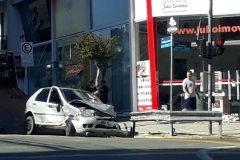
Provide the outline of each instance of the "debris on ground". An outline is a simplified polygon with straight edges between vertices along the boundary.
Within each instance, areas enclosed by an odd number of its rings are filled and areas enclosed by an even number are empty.
[[[239,114],[235,113],[236,114],[223,114],[223,122],[229,122],[227,123],[235,122],[239,122]]]

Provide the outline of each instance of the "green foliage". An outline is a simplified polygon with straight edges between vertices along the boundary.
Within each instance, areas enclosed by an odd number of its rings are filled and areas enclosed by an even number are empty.
[[[108,37],[104,38],[101,36],[97,36],[96,34],[92,33],[83,33],[85,34],[78,35],[77,38],[76,45],[75,47],[77,55],[84,60],[89,59],[91,60],[96,67],[102,69],[106,69],[110,67],[112,63],[115,58],[117,51],[118,47],[117,45],[118,37],[115,36],[110,38]]]

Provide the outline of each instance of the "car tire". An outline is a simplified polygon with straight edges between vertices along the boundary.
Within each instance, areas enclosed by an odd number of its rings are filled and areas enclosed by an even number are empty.
[[[76,132],[76,131],[71,121],[67,123],[66,126],[66,131],[65,129],[66,136],[74,136]]]
[[[33,116],[28,116],[26,119],[26,134],[29,135],[35,134],[36,132],[37,127],[36,127]]]

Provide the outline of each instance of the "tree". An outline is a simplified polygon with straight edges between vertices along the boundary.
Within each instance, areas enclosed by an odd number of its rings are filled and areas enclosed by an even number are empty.
[[[101,70],[104,71],[108,68],[112,66],[112,62],[114,61],[116,54],[118,50],[117,42],[119,38],[115,36],[110,38],[108,37],[104,38],[93,33],[85,33],[77,36],[76,45],[75,47],[77,55],[84,60],[91,60],[95,66],[96,66],[97,70],[95,81],[95,86],[98,87],[98,83],[99,75]]]

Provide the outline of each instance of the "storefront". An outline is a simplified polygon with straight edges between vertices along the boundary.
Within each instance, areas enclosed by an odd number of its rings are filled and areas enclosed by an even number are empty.
[[[114,105],[116,113],[131,112],[130,71],[130,59],[129,14],[129,0],[77,0],[18,0],[13,3],[8,2],[8,16],[12,19],[8,21],[9,25],[8,32],[11,43],[9,49],[14,51],[16,57],[21,55],[19,44],[25,41],[33,42],[34,66],[25,68],[25,77],[18,78],[19,88],[29,95],[31,95],[40,88],[55,85],[65,87],[71,87],[81,89],[85,89],[86,84],[93,80],[96,75],[96,70],[94,65],[89,61],[84,61],[80,59],[74,50],[76,41],[76,36],[83,33],[90,32],[106,37],[119,36],[118,43],[119,49],[114,62],[106,71],[100,74],[99,82],[104,78],[109,89],[108,103]],[[18,28],[14,28],[12,21],[16,21]]]
[[[193,0],[135,0],[135,12],[136,34],[136,60],[137,70],[140,76],[137,77],[138,89],[138,110],[159,109],[169,103],[170,85],[170,48],[161,47],[161,39],[168,36],[167,30],[170,17],[174,17],[177,22],[178,32],[173,37],[173,41],[184,42],[189,42],[191,45],[190,50],[186,51],[173,51],[173,110],[181,110],[182,106],[182,81],[186,76],[187,70],[193,69],[199,92],[200,90],[200,72],[207,71],[208,60],[200,58],[196,51],[196,45],[195,40],[205,38],[203,39],[208,39],[208,21],[207,17],[208,11],[208,0],[203,0],[199,1]],[[226,101],[233,102],[227,104],[233,104],[239,100],[239,84],[233,85],[232,84],[239,81],[238,76],[238,71],[240,68],[240,55],[239,51],[240,37],[240,14],[239,10],[236,6],[240,4],[238,1],[230,0],[226,5],[226,2],[222,0],[213,0],[213,24],[212,22],[213,41],[217,38],[225,38],[225,49],[224,54],[213,58],[212,65],[212,69],[215,74],[215,88],[214,92],[220,91],[225,93]],[[153,69],[152,65],[155,58],[156,68],[154,72],[149,68]],[[206,110],[206,105],[201,104],[202,106],[198,110]],[[150,81],[154,75],[157,77],[154,83]],[[146,68],[144,74],[141,73],[144,67]],[[155,94],[158,96],[152,95],[155,88],[156,90]],[[149,66],[142,66],[143,62]],[[153,38],[153,43],[148,40]],[[149,25],[149,21],[151,21],[153,25]],[[232,111],[233,107],[228,106]],[[152,17],[148,15],[152,13]],[[154,59],[150,57],[154,55]],[[148,85],[150,87],[143,88]]]

